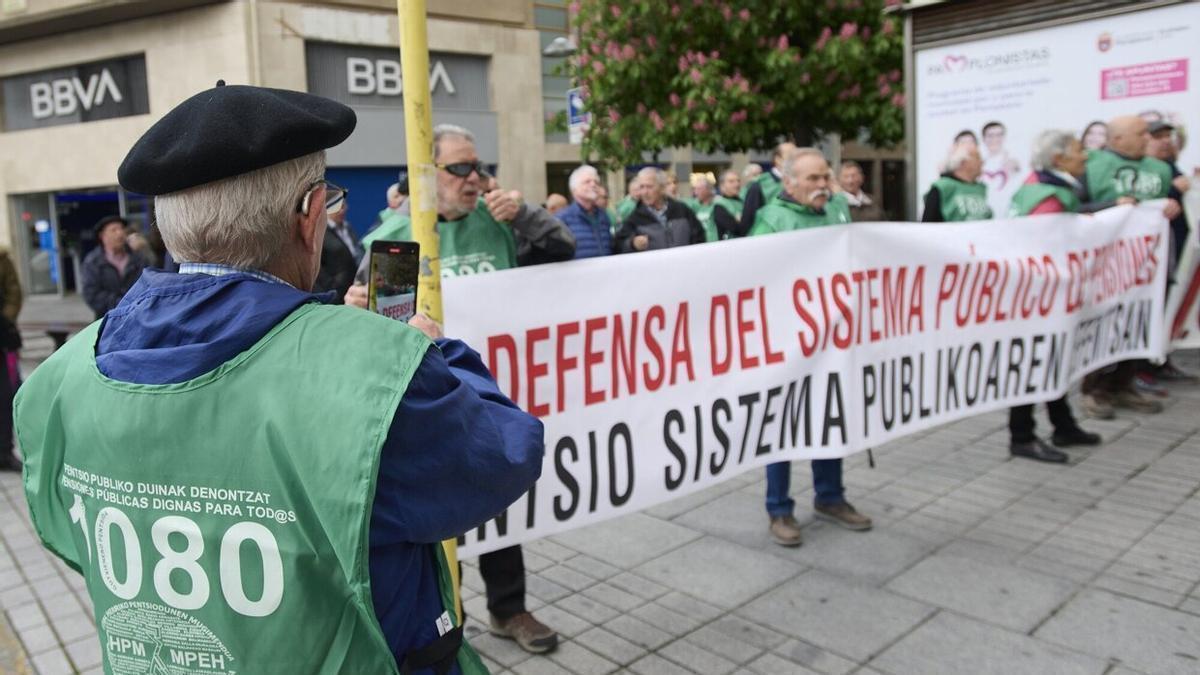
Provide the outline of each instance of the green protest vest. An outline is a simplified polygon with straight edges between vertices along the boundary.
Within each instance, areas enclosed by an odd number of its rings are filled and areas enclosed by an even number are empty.
[[[693,210],[701,224],[704,230],[707,242],[712,242],[718,240],[718,231],[715,224],[713,210],[715,205],[715,201],[706,205],[694,198],[690,198],[683,201],[687,206]]]
[[[740,221],[744,204],[742,199],[726,197],[722,195],[718,195],[715,199],[714,203],[726,209],[735,220]]]
[[[213,371],[179,384],[151,385],[111,381],[97,369],[94,353],[100,322],[92,324],[41,365],[21,388],[14,407],[17,431],[25,459],[24,483],[31,518],[45,546],[86,577],[107,673],[398,673],[398,668],[373,609],[368,566],[368,533],[381,449],[400,400],[430,344],[421,333],[397,322],[353,308],[309,304],[297,309],[256,344]],[[457,626],[449,572],[441,545],[429,544],[428,553],[437,562],[445,615],[426,620]],[[466,673],[487,672],[465,641],[456,658]]]
[[[515,237],[511,227],[494,219],[483,201],[479,199],[476,209],[460,220],[437,222],[441,263],[441,274],[443,278],[467,274],[484,273],[517,267]],[[366,248],[375,240],[412,240],[411,218],[398,214],[362,239]]]
[[[958,222],[989,219],[994,215],[986,199],[986,186],[981,183],[967,183],[943,175],[933,183],[933,187],[939,191],[942,215],[945,222]]]
[[[848,204],[842,194],[834,194],[827,203],[822,214],[813,209],[789,200],[785,200],[778,196],[756,213],[755,222],[749,233],[750,236],[776,233],[851,222]]]
[[[626,196],[619,201],[616,206],[616,211],[619,221],[625,221],[636,208],[638,201],[628,196]]]
[[[1087,185],[1092,199],[1099,202],[1111,201],[1126,196],[1132,196],[1139,200],[1146,200],[1167,197],[1172,182],[1172,173],[1169,165],[1155,158],[1147,157],[1137,160],[1126,158],[1110,150],[1105,149],[1090,152],[1086,164]]]
[[[1073,213],[1079,211],[1080,201],[1077,195],[1071,189],[1061,186],[1042,183],[1028,183],[1021,186],[1013,196],[1010,208],[1010,216],[1017,217],[1029,215],[1035,208],[1048,198],[1054,197],[1062,204],[1064,211]]]
[[[782,190],[782,181],[777,179],[771,171],[766,171],[755,178],[755,182],[760,186],[763,194],[763,199],[762,204],[769,204]],[[743,200],[745,199],[745,195],[743,195]]]

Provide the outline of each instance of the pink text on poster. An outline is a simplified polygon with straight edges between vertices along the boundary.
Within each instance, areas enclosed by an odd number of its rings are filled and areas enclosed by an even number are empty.
[[[1182,92],[1187,91],[1188,59],[1171,60],[1106,69],[1101,72],[1101,99],[1106,100]]]

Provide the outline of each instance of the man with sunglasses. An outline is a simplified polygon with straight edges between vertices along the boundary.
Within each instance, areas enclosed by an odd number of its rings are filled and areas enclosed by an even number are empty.
[[[444,124],[434,127],[433,159],[437,169],[438,227],[442,277],[490,272],[528,265],[569,260],[574,256],[576,241],[568,227],[541,208],[522,203],[519,192],[496,189],[483,193],[484,181],[490,179],[478,157],[473,134],[462,127]],[[540,654],[557,646],[557,633],[540,622],[527,610],[525,602],[525,568],[521,546],[515,546],[479,556],[479,568],[485,584],[492,634],[514,640],[526,651]],[[376,240],[412,240],[411,222],[392,220],[392,226],[382,226],[364,239],[366,246]],[[358,282],[346,294],[346,304],[367,308],[367,287]],[[360,279],[365,279],[365,266],[360,266]]]
[[[465,128],[444,124],[435,127],[433,157],[437,170],[438,231],[440,238],[441,273],[443,277],[491,272],[527,265],[569,260],[574,256],[575,240],[569,229],[542,208],[525,204],[518,192],[498,189],[484,190],[490,177],[476,150],[474,135]],[[365,247],[375,240],[409,240],[413,239],[410,218],[394,218],[364,238]]]
[[[154,196],[158,225],[181,273],[147,270],[117,307],[60,349],[33,373],[17,398],[15,421],[26,463],[25,485],[29,511],[46,546],[84,576],[95,613],[105,671],[153,670],[164,642],[208,660],[203,669],[255,673],[484,673],[483,663],[464,640],[441,541],[482,524],[527,491],[541,473],[543,425],[503,396],[477,355],[459,341],[441,340],[434,324],[420,316],[409,326],[371,313],[327,305],[310,290],[317,275],[328,213],[339,209],[344,192],[324,179],[325,149],[340,144],[355,128],[355,113],[340,103],[303,93],[223,84],[186,100],[153,125],[131,150],[117,173],[124,189]]]

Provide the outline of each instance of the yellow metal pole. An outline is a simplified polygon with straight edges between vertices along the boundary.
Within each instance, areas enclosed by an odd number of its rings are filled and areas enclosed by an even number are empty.
[[[439,238],[435,227],[437,214],[436,169],[433,165],[432,152],[433,141],[429,73],[425,0],[396,0],[398,9],[408,172],[409,176],[412,232],[420,247],[421,264],[419,273],[417,298],[419,311],[440,324],[443,320],[440,273]]]
[[[407,161],[410,187],[411,223],[413,235],[420,247],[417,301],[419,311],[440,324],[443,320],[440,267],[439,236],[436,230],[437,206],[436,169],[433,165],[432,148],[433,142],[425,0],[397,0],[401,56]],[[443,544],[453,585],[457,622],[463,622],[456,540],[448,539]]]

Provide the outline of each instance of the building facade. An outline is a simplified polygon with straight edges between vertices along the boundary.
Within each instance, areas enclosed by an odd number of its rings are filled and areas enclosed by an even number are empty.
[[[362,231],[385,204],[385,191],[406,163],[396,7],[394,0],[304,2],[253,0],[6,0],[0,8],[0,92],[4,119],[0,120],[0,198],[5,204],[0,242],[13,249],[26,291],[42,294],[75,290],[80,260],[96,244],[90,227],[102,216],[118,212],[145,226],[152,218],[152,201],[116,186],[116,169],[133,143],[155,120],[183,100],[218,81],[308,91],[341,101],[357,110],[359,127],[346,143],[328,152],[329,179],[351,190],[349,220]],[[541,48],[529,0],[493,0],[487,3],[430,0],[428,25],[434,122],[463,125],[476,133],[481,160],[497,169],[501,184],[523,190],[530,201],[543,200],[546,174]]]

